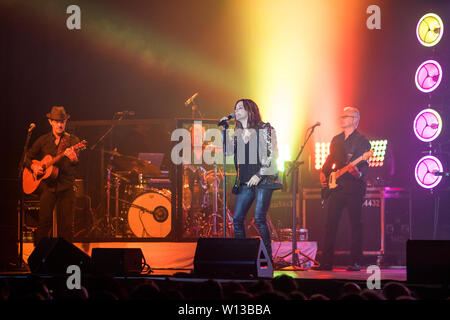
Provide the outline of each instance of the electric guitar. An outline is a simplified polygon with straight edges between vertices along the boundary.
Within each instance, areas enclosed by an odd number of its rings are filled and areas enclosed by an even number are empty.
[[[338,187],[337,179],[339,178],[347,172],[348,172],[351,166],[356,166],[359,162],[363,161],[367,161],[369,158],[373,156],[374,152],[372,149],[371,149],[353,161],[342,168],[331,172],[327,178],[327,187],[322,188],[321,192],[322,200],[324,200],[328,198],[332,191],[334,189]]]
[[[23,189],[25,194],[30,194],[34,192],[38,187],[43,180],[48,179],[54,179],[58,176],[59,170],[54,164],[61,160],[65,155],[65,151],[54,157],[48,155],[44,156],[42,160],[33,160],[32,163],[40,165],[44,170],[43,174],[39,175],[35,175],[33,171],[27,168],[24,169],[23,174]],[[72,149],[75,151],[82,150],[86,149],[87,142],[84,140],[79,143],[71,147],[66,149]]]

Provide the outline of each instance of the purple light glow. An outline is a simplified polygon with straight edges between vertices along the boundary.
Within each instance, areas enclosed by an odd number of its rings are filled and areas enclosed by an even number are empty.
[[[437,172],[442,172],[443,168],[442,164],[439,159],[433,156],[429,155],[421,158],[417,163],[415,169],[415,177],[418,184],[424,188],[431,189],[438,185],[442,179],[442,176],[435,176],[434,173]]]
[[[413,128],[414,132],[418,139],[424,142],[429,142],[435,140],[439,135],[442,129],[442,121],[439,113],[432,109],[425,109],[418,113],[413,123]]]
[[[442,69],[438,62],[434,60],[427,60],[420,65],[416,72],[415,79],[416,85],[419,90],[426,93],[435,90],[439,85],[442,79]]]

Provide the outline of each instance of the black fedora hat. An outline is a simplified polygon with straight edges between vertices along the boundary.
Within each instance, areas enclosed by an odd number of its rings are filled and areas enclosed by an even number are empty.
[[[46,117],[52,120],[57,120],[61,121],[62,120],[66,120],[70,118],[70,115],[66,113],[64,107],[60,106],[53,106],[50,112],[51,113],[47,113]]]

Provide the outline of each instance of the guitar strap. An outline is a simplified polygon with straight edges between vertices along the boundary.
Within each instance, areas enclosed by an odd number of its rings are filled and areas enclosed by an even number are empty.
[[[65,151],[65,149],[69,147],[68,135],[65,132],[64,135],[60,140],[58,146],[57,155]]]

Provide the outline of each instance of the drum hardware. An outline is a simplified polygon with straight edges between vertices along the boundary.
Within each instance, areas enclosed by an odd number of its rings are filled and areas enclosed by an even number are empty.
[[[118,179],[116,174],[114,179],[115,185],[115,211],[114,226],[115,236],[118,236],[118,231],[119,219],[121,222],[119,215],[119,195],[120,181],[119,177]]]
[[[135,204],[126,200],[118,198],[117,199],[113,198],[117,201],[125,204],[131,207],[133,207],[137,209],[143,213],[153,214],[155,213],[151,211],[146,208]],[[125,223],[125,219],[121,217],[118,217],[116,220],[116,225],[118,225],[120,223]],[[145,234],[149,235],[145,228],[145,226],[142,222],[143,231],[144,229]],[[118,229],[115,230],[118,231]]]
[[[119,153],[116,149],[109,151],[103,151],[109,156],[109,165],[107,169],[106,194],[106,223],[107,235],[112,235],[117,237],[124,236],[124,232],[119,230],[119,225],[124,223],[125,221],[120,212],[120,203],[124,203],[130,206],[130,202],[121,198],[121,186],[125,186],[125,192],[126,197],[131,198],[137,195],[148,191],[149,186],[145,176],[150,176],[153,178],[162,176],[159,168],[154,165],[149,161],[142,160],[136,157]],[[162,220],[167,219],[168,214],[164,208],[159,208],[154,215],[156,219]],[[115,206],[114,217],[111,210],[111,200],[115,200]],[[161,183],[171,182],[167,179],[161,179]],[[114,196],[111,195],[114,187]],[[134,208],[141,208],[135,205]]]

